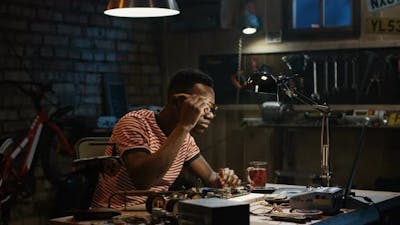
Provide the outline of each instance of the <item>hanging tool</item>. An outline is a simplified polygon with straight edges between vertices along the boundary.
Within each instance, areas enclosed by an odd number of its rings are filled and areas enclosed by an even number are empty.
[[[366,89],[365,94],[367,96],[370,94],[371,88],[373,85],[376,85],[377,91],[378,96],[381,97],[382,95],[381,79],[379,75],[380,74],[375,74],[370,78],[369,83]]]
[[[335,57],[334,64],[334,85],[333,92],[337,92],[339,88],[338,87],[338,63],[336,58]]]
[[[353,57],[351,61],[352,73],[352,84],[351,89],[356,90],[357,90],[358,77],[357,74],[357,57]]]
[[[344,64],[344,76],[343,89],[348,89],[349,85],[348,84],[348,63],[347,59],[345,59]]]
[[[329,63],[328,58],[327,56],[324,62],[324,85],[325,83],[324,90],[324,94],[328,96],[329,94]]]
[[[366,67],[364,72],[360,87],[356,92],[356,102],[359,102],[361,96],[365,90],[367,83],[370,77],[372,67],[375,61],[377,61],[378,57],[378,56],[375,52],[369,51],[364,51],[364,54],[366,54],[368,58],[366,63]]]
[[[313,99],[318,100],[320,99],[320,95],[318,94],[317,79],[317,62],[315,61],[313,61],[313,86],[314,84],[313,88],[313,92],[311,96]]]

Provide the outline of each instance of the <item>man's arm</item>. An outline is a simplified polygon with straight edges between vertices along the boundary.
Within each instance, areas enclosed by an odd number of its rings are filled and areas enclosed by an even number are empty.
[[[241,184],[241,180],[234,174],[233,170],[227,169],[229,168],[221,169],[218,173],[213,170],[205,159],[201,155],[189,163],[189,166],[193,172],[197,174],[203,181],[206,185],[206,186],[220,188],[220,187],[229,186],[235,187]]]
[[[165,174],[168,170],[172,164],[181,146],[190,130],[183,126],[177,126],[172,132],[160,150],[153,154],[149,154],[147,150],[142,151],[139,149],[134,149],[131,151],[127,150],[123,155],[124,164],[127,169],[128,173],[133,181],[136,188],[141,189],[149,189],[151,185],[155,183],[161,179]]]
[[[204,97],[194,95],[189,96],[191,97],[187,97],[180,108],[180,116],[179,121],[169,135],[166,141],[159,150],[152,154],[148,154],[147,151],[128,151],[123,154],[123,160],[129,174],[134,183],[136,188],[141,189],[148,189],[153,184],[158,182],[165,174],[171,166],[187,136],[196,124],[202,114],[208,106],[208,103]]]

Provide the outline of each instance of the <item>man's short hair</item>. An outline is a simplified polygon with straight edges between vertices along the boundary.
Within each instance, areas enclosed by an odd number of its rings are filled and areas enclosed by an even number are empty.
[[[212,78],[207,74],[197,69],[191,68],[188,68],[177,71],[170,80],[168,88],[168,100],[173,94],[177,93],[186,92],[190,92],[192,88],[195,84],[200,83],[208,86],[212,88],[214,87],[214,82]]]

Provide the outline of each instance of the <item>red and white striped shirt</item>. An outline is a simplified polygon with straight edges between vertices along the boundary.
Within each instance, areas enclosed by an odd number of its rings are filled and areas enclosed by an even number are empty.
[[[150,154],[157,152],[161,147],[167,138],[157,124],[154,113],[149,110],[140,110],[130,112],[121,118],[115,126],[111,137],[108,143],[116,143],[118,153],[121,158],[125,151],[135,151],[135,149],[144,149],[148,150]],[[115,176],[110,176],[101,174],[93,197],[92,207],[107,207],[110,196],[118,191],[124,191],[135,190],[135,181],[130,178],[123,164],[120,170]],[[199,154],[199,149],[195,142],[194,138],[188,134],[177,155],[172,165],[160,181],[152,186],[149,190],[154,191],[166,191],[175,180],[181,171],[183,164]],[[141,196],[123,196],[117,195],[111,198],[111,208],[119,208],[125,205],[128,206],[145,203],[147,197]],[[108,146],[105,151],[105,155],[112,155],[112,147]]]

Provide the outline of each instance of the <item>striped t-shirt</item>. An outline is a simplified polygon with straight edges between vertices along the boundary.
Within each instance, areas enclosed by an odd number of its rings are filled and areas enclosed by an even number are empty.
[[[157,152],[161,147],[167,138],[157,124],[154,113],[149,110],[139,110],[130,112],[121,118],[115,126],[111,137],[108,143],[116,143],[118,153],[121,158],[125,151],[137,149],[144,149],[148,150],[150,154]],[[124,191],[135,190],[135,181],[130,178],[123,164],[120,170],[115,176],[109,176],[105,174],[100,174],[98,183],[93,198],[92,207],[107,207],[110,196],[118,191]],[[199,155],[199,149],[192,136],[188,134],[177,155],[172,165],[160,181],[152,186],[149,190],[154,191],[166,191],[175,180],[181,171],[184,162],[188,161]],[[111,207],[116,208],[123,207],[126,200],[126,205],[129,206],[145,203],[147,197],[141,196],[127,196],[125,199],[124,196],[117,195],[112,197],[111,202]],[[105,155],[112,155],[112,147],[107,147],[105,151]]]

